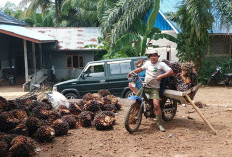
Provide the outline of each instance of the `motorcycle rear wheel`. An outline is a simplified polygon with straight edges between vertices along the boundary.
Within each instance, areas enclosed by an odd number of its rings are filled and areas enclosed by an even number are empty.
[[[142,117],[143,109],[140,109],[141,103],[140,101],[136,101],[136,102],[132,104],[126,113],[124,124],[126,129],[129,133],[133,133],[133,132],[137,131],[141,123],[142,119]]]
[[[162,102],[163,103],[162,106],[162,119],[167,122],[172,120],[175,116],[177,109],[177,101],[169,98],[164,98]]]

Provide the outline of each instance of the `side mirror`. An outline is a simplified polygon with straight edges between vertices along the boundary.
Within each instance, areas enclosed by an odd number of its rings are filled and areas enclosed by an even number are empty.
[[[85,73],[82,73],[80,77],[81,78],[84,80],[85,78],[84,74],[85,76]]]

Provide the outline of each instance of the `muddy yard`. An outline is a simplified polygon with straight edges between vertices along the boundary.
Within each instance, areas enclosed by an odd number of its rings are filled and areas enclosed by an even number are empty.
[[[217,132],[217,135],[214,135],[210,128],[204,122],[193,108],[189,104],[185,107],[182,105],[178,105],[178,110],[174,119],[170,122],[165,122],[164,125],[166,132],[160,132],[155,126],[156,120],[143,118],[142,123],[138,131],[130,135],[124,128],[124,120],[125,112],[128,108],[131,102],[125,99],[120,99],[120,101],[123,106],[116,117],[116,124],[113,130],[107,131],[97,131],[94,127],[84,128],[80,127],[73,130],[69,130],[68,135],[60,137],[56,137],[52,143],[42,144],[37,142],[37,150],[36,157],[43,157],[47,156],[62,157],[79,156],[86,157],[92,156],[99,157],[111,157],[115,156],[120,157],[130,157],[153,156],[188,157],[205,156],[203,157],[221,156],[228,157],[232,155],[232,151],[231,147],[232,143],[232,88],[220,87],[201,87],[195,97],[195,101],[200,101],[206,105],[202,108],[199,109]],[[9,99],[16,97],[13,95],[9,96],[5,95]]]

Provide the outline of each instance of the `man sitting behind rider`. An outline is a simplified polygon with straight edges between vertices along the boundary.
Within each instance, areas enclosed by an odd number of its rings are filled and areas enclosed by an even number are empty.
[[[138,78],[134,81],[136,82],[131,82],[129,83],[129,87],[134,93],[135,95],[142,86],[142,84]],[[138,60],[136,63],[136,67],[139,68],[144,64],[145,60]],[[142,81],[144,81],[145,75],[145,71],[143,71],[139,73],[138,74]]]
[[[155,114],[157,118],[157,127],[158,127],[160,131],[164,132],[165,130],[163,126],[162,125],[162,112],[160,106],[160,100],[159,93],[160,83],[161,79],[169,76],[173,74],[173,72],[171,68],[163,62],[158,61],[159,55],[158,56],[158,52],[155,51],[153,52],[149,52],[148,56],[149,60],[141,67],[134,70],[135,73],[139,73],[145,70],[146,70],[145,81],[146,85],[144,89],[145,93],[149,94],[149,99],[153,99],[153,103],[155,111]],[[129,77],[132,73],[131,71],[128,76]],[[165,73],[162,72],[165,71]]]

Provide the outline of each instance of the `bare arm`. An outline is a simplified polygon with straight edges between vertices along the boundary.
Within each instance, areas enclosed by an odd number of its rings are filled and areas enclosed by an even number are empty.
[[[160,81],[162,78],[167,77],[173,74],[173,70],[170,70],[168,71],[163,74],[159,75],[156,79],[156,80]]]
[[[141,68],[141,67],[134,70],[133,71],[133,72],[138,73],[142,72],[144,70]],[[128,75],[128,78],[131,76],[132,72],[131,71]]]

